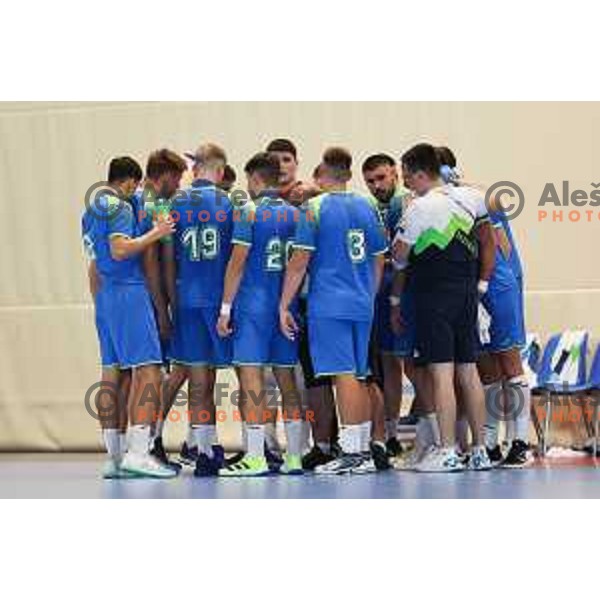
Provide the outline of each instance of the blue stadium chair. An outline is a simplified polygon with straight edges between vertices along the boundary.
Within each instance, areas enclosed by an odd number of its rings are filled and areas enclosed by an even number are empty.
[[[598,405],[600,402],[600,343],[598,343],[592,363],[592,365],[589,376],[588,389],[591,394],[593,399],[594,411],[593,422],[594,428],[594,440],[593,444],[594,456],[598,456],[599,423],[598,418]]]
[[[541,362],[538,378],[538,386],[533,390],[535,394],[544,396],[544,404],[546,409],[544,423],[538,434],[541,444],[541,455],[545,456],[547,449],[548,435],[552,412],[552,403],[554,399],[566,397],[577,397],[589,391],[586,366],[589,334],[585,331],[576,331],[568,330],[559,334],[553,335],[546,345]]]

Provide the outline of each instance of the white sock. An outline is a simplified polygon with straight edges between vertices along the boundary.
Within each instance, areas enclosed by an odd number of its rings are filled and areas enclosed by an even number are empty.
[[[303,421],[299,420],[292,420],[290,421],[285,421],[284,424],[287,442],[287,453],[291,455],[300,455],[302,451],[302,447]]]
[[[510,413],[515,421],[514,439],[518,439],[527,443],[529,439],[530,413],[531,407],[531,391],[529,387],[527,379],[523,375],[508,380],[508,392]]]
[[[435,412],[424,415],[430,427],[433,445],[437,446],[441,446],[441,436],[439,427],[439,423]]]
[[[369,452],[371,439],[372,423],[371,421],[367,421],[362,423],[360,447],[360,452]]]
[[[150,438],[150,425],[141,424],[139,425],[133,425],[129,427],[128,434],[128,451],[134,454],[147,454],[149,450]]]
[[[340,430],[340,445],[344,453],[355,454],[359,453],[361,450],[361,437],[363,429],[362,424],[355,424],[353,425],[341,425]]]
[[[102,430],[102,435],[104,443],[105,448],[108,455],[113,459],[119,459],[121,455],[120,441],[119,436],[119,431],[116,429],[108,428]]]
[[[508,418],[505,423],[505,442],[509,447],[515,438],[516,433],[516,421],[512,418]]]
[[[265,426],[261,424],[247,424],[247,455],[254,457],[264,457],[265,431]]]
[[[385,419],[385,430],[386,440],[397,439],[398,431],[398,419]]]
[[[244,420],[241,425],[242,431],[241,430],[242,438],[242,451],[247,452],[248,448],[248,439],[247,424]]]
[[[310,422],[302,419],[302,439],[301,450],[302,454],[310,450],[311,429]]]
[[[127,433],[125,432],[119,431],[118,435],[119,447],[119,452],[122,456],[127,450]]]
[[[461,450],[467,451],[469,447],[469,434],[470,430],[468,421],[466,418],[462,418],[456,421],[455,431],[457,443]]]
[[[213,453],[211,444],[213,433],[211,425],[201,424],[193,424],[194,440],[194,446],[197,446],[199,454],[204,454],[211,458],[213,457]]]
[[[209,424],[211,425],[207,425],[211,430],[211,446],[219,445],[219,441],[216,424]]]
[[[486,417],[483,430],[484,438],[484,443],[487,448],[493,449],[498,445],[499,429],[498,411],[502,405],[498,400],[498,395],[503,393],[498,388],[498,383],[488,384],[483,386],[486,405],[489,405],[493,410],[491,411],[486,408]],[[491,396],[492,390],[496,397],[492,398]]]
[[[268,449],[275,452],[279,452],[280,448],[278,443],[276,431],[276,424],[271,422],[267,422],[264,426],[265,438]]]
[[[188,426],[186,437],[186,443],[189,449],[195,446],[195,436],[193,428],[191,422]]]
[[[425,416],[420,417],[416,426],[416,437],[415,444],[417,452],[421,453],[434,444],[433,439],[433,435],[428,418]]]

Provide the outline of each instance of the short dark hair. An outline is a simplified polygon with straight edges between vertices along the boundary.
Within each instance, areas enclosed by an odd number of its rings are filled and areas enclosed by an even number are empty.
[[[185,160],[174,152],[168,149],[164,148],[151,153],[148,159],[146,167],[146,177],[150,179],[156,179],[167,173],[181,175],[186,171],[187,167]]]
[[[384,153],[380,153],[369,156],[363,163],[362,168],[362,172],[365,173],[369,171],[372,171],[379,167],[384,165],[386,166],[395,167],[396,163],[394,159],[389,155]]]
[[[278,185],[280,174],[280,162],[276,155],[268,152],[262,152],[253,156],[247,163],[244,170],[247,175],[258,173],[267,185],[274,186]]]
[[[444,146],[436,147],[436,152],[440,165],[446,165],[452,168],[456,168],[457,165],[457,161],[456,157],[450,148]]]
[[[323,153],[322,165],[324,169],[326,169],[330,176],[339,181],[346,181],[351,178],[352,157],[349,151],[341,147],[330,147]]]
[[[401,159],[403,168],[412,173],[422,171],[435,178],[439,177],[440,168],[440,164],[435,147],[430,144],[423,143],[414,146],[402,155]]]
[[[297,151],[296,147],[293,142],[288,139],[283,138],[279,138],[271,141],[266,148],[266,152],[286,152],[292,154],[295,160],[297,161]]]
[[[237,175],[234,168],[229,164],[227,164],[226,166],[225,164],[225,169],[223,172],[223,182],[226,183],[235,183],[236,178],[237,180]]]
[[[110,162],[108,170],[108,183],[115,183],[131,179],[141,181],[143,175],[142,170],[137,161],[130,157],[125,156],[113,158]]]

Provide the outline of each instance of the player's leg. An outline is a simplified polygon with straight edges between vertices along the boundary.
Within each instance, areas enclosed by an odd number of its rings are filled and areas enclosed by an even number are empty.
[[[110,331],[119,364],[132,370],[131,391],[129,397],[129,426],[127,438],[127,450],[121,463],[121,469],[132,475],[162,478],[168,478],[177,475],[177,470],[162,465],[149,454],[151,439],[151,428],[157,417],[160,409],[160,366],[162,359],[153,308],[145,286],[131,285],[121,285],[111,287],[111,301],[113,305],[110,320]]]
[[[121,391],[119,387],[120,368],[107,366],[102,368],[101,383],[96,398],[96,409],[102,432],[102,437],[107,457],[102,474],[105,479],[119,478],[123,450],[121,446],[121,425],[119,417],[119,398]]]
[[[502,387],[502,377],[498,362],[495,356],[487,352],[479,354],[477,366],[480,378],[484,389],[485,407],[486,411],[484,429],[484,442],[488,455],[493,466],[500,464],[503,459],[501,448],[499,441],[499,428],[504,406],[504,395]]]
[[[454,290],[450,289],[444,293],[437,293],[426,291],[418,293],[415,298],[416,348],[415,354],[420,364],[426,365],[426,374],[430,387],[430,397],[436,413],[440,434],[440,448],[425,455],[416,466],[416,471],[431,472],[446,472],[460,470],[464,467],[460,462],[455,447],[456,399],[454,388],[454,343],[453,310],[456,299],[452,297]]]
[[[265,454],[265,424],[269,416],[267,406],[267,397],[265,386],[264,368],[260,366],[240,365],[239,371],[241,398],[244,407],[247,435],[247,451],[244,458],[234,464],[221,468],[219,474],[226,477],[250,477],[268,475],[270,471]]]
[[[366,461],[361,454],[361,442],[365,437],[370,438],[371,426],[368,392],[365,383],[358,378],[365,377],[368,371],[368,350],[371,322],[364,322],[360,341],[354,332],[355,322],[329,318],[318,318],[309,316],[309,335],[313,361],[317,376],[333,376],[336,389],[336,401],[340,422],[340,435],[341,455],[334,460],[315,469],[315,473],[326,474],[349,473],[361,465]],[[356,357],[359,349],[360,356]]]
[[[514,348],[497,354],[505,384],[505,393],[507,408],[506,414],[507,422],[513,421],[514,425],[514,438],[511,443],[509,451],[502,464],[503,468],[523,468],[531,461],[528,452],[528,443],[530,423],[531,399],[531,391],[523,369],[519,348]]]
[[[310,348],[310,339],[308,331],[305,302],[301,299],[299,303],[300,311],[299,359],[304,381],[304,404],[307,411],[311,413],[313,418],[308,421],[313,440],[313,447],[303,458],[303,469],[311,470],[330,461],[335,457],[333,446],[337,439],[337,417],[334,400],[332,381],[330,377],[315,377]]]
[[[303,416],[300,392],[297,385],[294,368],[290,366],[273,366],[273,373],[281,393],[284,424],[287,443],[287,449],[284,462],[281,468],[282,473],[293,475],[302,473],[302,438]]]
[[[477,334],[478,302],[478,296],[475,283],[464,286],[462,295],[457,292],[456,297],[454,327],[454,347],[456,368],[456,383],[463,402],[472,437],[472,447],[468,465],[471,470],[486,470],[492,466],[483,441],[483,430],[485,422],[485,400],[483,387],[477,369],[476,362],[479,351],[479,342]]]
[[[398,437],[398,423],[402,401],[403,379],[403,358],[390,353],[382,353],[383,378],[384,388],[383,388],[385,407],[385,427],[386,447],[390,456],[398,456],[402,450]]]

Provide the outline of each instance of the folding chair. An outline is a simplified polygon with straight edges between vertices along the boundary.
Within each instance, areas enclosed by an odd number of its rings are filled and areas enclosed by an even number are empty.
[[[538,386],[535,390],[536,394],[544,397],[545,414],[544,423],[538,436],[541,443],[541,455],[546,456],[549,429],[552,413],[552,403],[554,398],[577,397],[583,392],[588,392],[589,386],[586,376],[586,359],[589,334],[585,331],[578,331],[568,330],[551,337],[544,351],[538,377]]]
[[[594,456],[598,456],[599,421],[598,420],[598,405],[600,402],[600,343],[598,343],[592,363],[588,384],[588,390],[593,398],[594,409],[593,414],[593,422],[594,440],[593,444]]]

